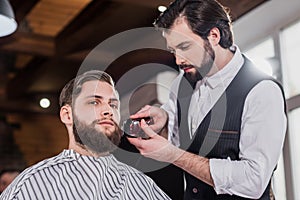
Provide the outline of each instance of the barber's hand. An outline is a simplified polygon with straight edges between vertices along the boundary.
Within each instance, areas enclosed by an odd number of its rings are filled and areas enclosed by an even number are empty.
[[[157,133],[158,133],[166,126],[167,126],[168,115],[167,114],[164,110],[158,107],[146,105],[147,106],[145,106],[135,114],[130,116],[130,118],[134,119],[138,118],[142,118],[151,117],[153,120],[153,124],[149,126],[149,127]]]
[[[141,127],[146,134],[150,137],[149,139],[135,138],[128,138],[129,142],[135,146],[140,152],[143,156],[151,158],[160,161],[165,162],[172,163],[180,157],[184,151],[178,148],[173,145],[167,140],[161,136],[157,134],[146,124],[145,120],[141,120]]]

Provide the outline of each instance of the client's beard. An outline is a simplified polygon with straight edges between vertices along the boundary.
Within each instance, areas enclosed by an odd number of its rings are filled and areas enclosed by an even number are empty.
[[[96,153],[100,153],[111,152],[115,150],[119,144],[120,142],[122,131],[118,125],[114,122],[115,128],[113,132],[106,134],[96,129],[95,126],[99,120],[97,120],[93,121],[90,125],[88,125],[82,122],[75,116],[74,115],[73,126],[73,132],[75,140],[78,143],[84,147]]]

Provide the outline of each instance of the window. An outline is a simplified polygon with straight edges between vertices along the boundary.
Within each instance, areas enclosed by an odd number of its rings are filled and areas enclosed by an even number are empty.
[[[300,38],[296,36],[300,33],[300,20],[298,22],[282,30],[280,35],[282,62],[283,80],[285,92],[287,98],[295,97],[296,95],[300,95],[300,77],[299,79],[300,71],[299,57],[300,47]],[[300,199],[300,194],[297,190],[300,186],[300,167],[299,169],[300,159],[299,155],[300,153],[300,145],[299,147],[300,135],[299,136],[300,127],[299,123],[300,117],[300,102],[295,101],[293,106],[297,108],[289,112],[288,116],[289,118],[289,141],[291,170],[292,178],[291,182],[293,186],[294,195],[294,199]]]
[[[268,38],[268,39],[254,47],[255,48],[252,48],[247,51],[245,51],[245,55],[251,59],[249,60],[252,60],[258,68],[269,75],[276,77],[274,69],[274,66],[272,66],[274,58],[274,45],[273,40],[272,38]]]
[[[297,191],[300,187],[300,171],[299,167],[300,163],[300,159],[299,155],[300,151],[299,143],[300,139],[300,133],[299,135],[300,130],[300,126],[299,122],[300,116],[300,108],[298,108],[288,113],[290,114],[289,115],[289,136],[290,142],[289,140],[290,146],[290,150],[291,164],[293,179],[293,187],[295,192],[294,197],[296,199],[300,199],[300,193]]]
[[[287,98],[300,94],[300,64],[299,60],[300,44],[300,37],[298,37],[298,35],[300,31],[300,20],[299,22],[283,30],[281,33],[282,58],[283,62],[282,66],[284,78],[284,85],[286,96]]]

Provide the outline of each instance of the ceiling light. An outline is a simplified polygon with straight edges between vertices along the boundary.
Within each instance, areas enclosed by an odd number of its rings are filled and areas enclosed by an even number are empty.
[[[158,6],[158,10],[161,12],[163,12],[168,8],[165,6]]]
[[[16,23],[14,14],[11,6],[8,0],[0,0],[0,37],[2,37],[10,34],[14,32],[17,28],[17,23]]]
[[[48,108],[50,105],[50,100],[46,98],[42,98],[40,101],[40,106],[43,108]]]

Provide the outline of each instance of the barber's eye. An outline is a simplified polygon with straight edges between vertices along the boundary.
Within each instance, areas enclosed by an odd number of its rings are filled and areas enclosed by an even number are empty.
[[[184,50],[188,50],[190,46],[191,45],[185,45],[187,46],[183,46],[179,49]]]

